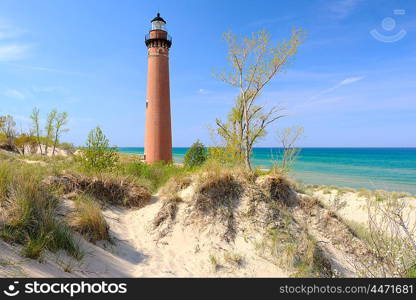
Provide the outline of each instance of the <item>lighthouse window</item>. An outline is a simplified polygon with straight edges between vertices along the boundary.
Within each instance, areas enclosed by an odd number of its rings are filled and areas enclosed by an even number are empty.
[[[152,30],[165,30],[165,23],[160,21],[153,21],[152,24]]]

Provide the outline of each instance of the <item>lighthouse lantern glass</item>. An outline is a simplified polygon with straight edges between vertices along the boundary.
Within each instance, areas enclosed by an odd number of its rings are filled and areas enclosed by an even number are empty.
[[[153,21],[152,24],[152,30],[162,30],[166,31],[165,27],[165,23],[161,21]]]

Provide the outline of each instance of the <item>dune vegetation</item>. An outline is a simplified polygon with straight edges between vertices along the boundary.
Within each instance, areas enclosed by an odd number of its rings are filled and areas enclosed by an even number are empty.
[[[208,148],[202,162],[199,156],[197,164],[190,166],[160,163],[147,165],[136,156],[117,153],[112,165],[103,168],[87,167],[82,160],[87,158],[82,149],[75,155],[47,157],[43,155],[25,155],[4,151],[0,155],[0,238],[19,247],[21,255],[29,258],[42,260],[46,253],[64,252],[75,259],[82,261],[86,251],[82,241],[96,243],[106,241],[112,244],[117,243],[117,238],[113,238],[111,226],[106,212],[116,209],[142,210],[156,202],[159,207],[149,217],[148,234],[159,244],[175,245],[177,236],[186,228],[196,234],[184,237],[204,257],[210,271],[221,276],[227,272],[244,276],[245,269],[260,264],[257,259],[275,266],[277,276],[325,277],[344,276],[413,276],[416,251],[413,247],[414,233],[409,224],[403,224],[393,218],[400,210],[392,203],[403,203],[402,199],[412,199],[411,195],[378,191],[368,191],[306,185],[295,182],[287,173],[277,167],[269,171],[244,168],[244,164],[219,161],[217,156],[210,156]],[[359,223],[349,217],[346,200],[353,195],[362,198],[361,204],[374,203],[370,222]],[[375,211],[382,212],[391,222],[378,223],[380,218],[374,216]],[[389,229],[410,233],[399,237],[389,235]],[[387,233],[380,237],[381,228]],[[200,244],[204,238],[208,242]]]
[[[195,142],[186,155],[183,165],[162,162],[147,164],[138,156],[118,153],[99,126],[90,131],[84,146],[78,147],[60,141],[69,116],[54,110],[47,115],[43,130],[39,110],[34,109],[31,116],[32,128],[27,132],[18,133],[12,116],[0,116],[0,251],[5,254],[0,260],[0,276],[9,276],[8,270],[19,263],[27,265],[21,269],[33,276],[64,276],[71,272],[73,276],[103,276],[256,277],[414,277],[416,268],[416,234],[415,197],[405,194],[307,185],[294,181],[290,176],[290,169],[300,150],[294,145],[303,133],[303,128],[297,127],[281,131],[282,152],[271,170],[256,169],[251,163],[250,156],[254,145],[267,134],[268,126],[284,116],[278,106],[269,109],[258,101],[258,97],[270,81],[292,60],[304,38],[303,30],[294,29],[289,39],[274,47],[267,32],[262,31],[247,39],[240,39],[229,32],[225,36],[229,49],[230,71],[218,74],[219,79],[240,90],[226,121],[217,120],[213,133],[220,141],[208,149],[199,141]],[[30,261],[20,262],[14,255],[16,251]],[[41,264],[48,265],[42,272],[34,272]],[[3,262],[5,258],[14,263]]]

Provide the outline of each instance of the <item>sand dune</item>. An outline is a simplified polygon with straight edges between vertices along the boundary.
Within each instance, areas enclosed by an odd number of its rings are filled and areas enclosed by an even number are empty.
[[[302,194],[295,194],[284,181],[267,176],[258,178],[254,186],[245,186],[244,191],[234,202],[232,220],[206,214],[195,215],[197,198],[218,195],[215,182],[205,186],[204,176],[191,180],[176,195],[181,200],[175,203],[175,216],[159,218],[165,211],[168,197],[161,192],[153,196],[145,207],[131,209],[106,205],[103,212],[110,229],[111,240],[98,242],[94,244],[87,241],[80,235],[75,234],[84,253],[83,259],[78,261],[62,252],[54,253],[44,252],[40,260],[25,259],[20,255],[21,247],[17,245],[12,245],[0,240],[0,277],[288,277],[294,275],[293,271],[276,263],[275,259],[258,250],[269,222],[275,226],[289,221],[289,226],[281,232],[283,239],[277,243],[286,244],[285,236],[294,232],[298,235],[294,243],[299,243],[301,235],[312,236],[317,243],[317,250],[322,251],[323,260],[328,261],[333,276],[350,277],[356,276],[352,262],[365,258],[373,259],[366,245],[351,232],[343,220],[353,221],[365,226],[367,221],[366,200],[358,191],[351,191],[340,194],[339,198],[345,204],[335,212],[331,207],[338,191],[335,189],[328,192],[318,188],[312,191],[313,197]],[[237,184],[226,173],[217,179],[221,184],[218,188],[223,189],[222,182],[233,185]],[[255,192],[261,188],[269,191],[266,197],[253,194],[243,195],[253,187]],[[284,201],[283,206],[274,211],[269,201]],[[62,199],[62,205],[69,210],[73,209],[73,201]],[[225,237],[231,220],[233,233],[231,240]],[[414,207],[416,201],[415,197],[407,197],[406,201]],[[282,208],[290,217],[282,219]],[[207,194],[201,195],[201,186]],[[217,198],[208,198],[210,202]],[[230,192],[229,185],[225,191]]]
[[[151,230],[153,218],[161,208],[161,202],[155,196],[149,205],[140,210],[111,207],[103,212],[110,226],[113,243],[105,242],[99,242],[95,245],[85,241],[80,237],[81,244],[86,256],[79,262],[63,253],[54,254],[49,252],[42,256],[42,260],[38,261],[20,257],[20,246],[12,246],[0,240],[0,250],[2,254],[0,265],[0,277],[7,277],[19,276],[24,277],[271,277],[287,277],[288,274],[277,268],[274,264],[252,254],[254,250],[252,245],[242,240],[236,241],[235,247],[240,253],[247,254],[246,258],[248,261],[245,266],[237,267],[233,266],[213,267],[209,259],[210,255],[220,255],[228,246],[223,243],[210,240],[210,233],[197,232],[186,227],[182,227],[174,232],[168,243],[157,240],[155,233]],[[199,243],[202,249],[212,249],[213,251],[195,249],[195,240]]]

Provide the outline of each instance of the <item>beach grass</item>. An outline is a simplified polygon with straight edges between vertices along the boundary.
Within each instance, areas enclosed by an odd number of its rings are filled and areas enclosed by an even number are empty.
[[[303,194],[313,194],[318,191],[327,197],[335,197],[329,208],[336,214],[340,208],[338,200],[351,193],[383,203],[387,199],[400,199],[410,195],[406,193],[381,191],[357,190],[337,186],[307,185],[288,179],[288,175],[275,169],[270,171],[262,170],[247,171],[238,164],[226,165],[214,160],[208,160],[203,165],[191,168],[176,164],[157,163],[149,165],[134,156],[121,155],[116,166],[110,170],[100,171],[86,169],[75,156],[44,158],[37,156],[0,157],[0,202],[4,215],[0,223],[0,237],[9,242],[21,244],[23,256],[36,259],[41,257],[46,250],[54,252],[62,250],[80,260],[84,254],[73,232],[78,232],[91,242],[102,240],[110,240],[109,229],[102,212],[102,206],[119,205],[126,207],[141,207],[147,203],[151,196],[157,193],[165,203],[165,209],[155,222],[159,223],[168,218],[174,221],[176,212],[181,203],[180,192],[192,185],[197,212],[201,215],[216,215],[225,220],[232,216],[233,200],[239,198],[244,186],[255,186],[261,189],[261,184],[256,182],[259,177],[269,177],[284,178],[287,187]],[[270,229],[262,244],[262,250],[274,254],[279,267],[290,270],[292,276],[327,276],[327,266],[320,249],[313,237],[308,234],[301,235],[287,230],[292,219],[281,210],[283,223],[288,223],[281,228]],[[228,266],[240,267],[245,259],[237,253],[232,252],[217,256],[210,256],[211,265],[216,269]],[[76,186],[76,194],[73,211],[65,218],[56,218],[61,199],[74,191],[72,186]],[[368,244],[372,244],[367,228],[361,224],[343,220],[356,237]],[[134,190],[140,200],[144,197],[146,201],[131,205],[124,202],[127,194]],[[46,179],[63,179],[70,185],[69,190],[59,184],[50,184]],[[413,274],[413,269],[409,269],[409,277]],[[114,193],[121,197],[112,198]]]
[[[87,195],[79,195],[75,201],[75,211],[67,217],[67,221],[71,228],[85,236],[89,241],[94,242],[102,240],[110,240],[109,231],[109,227],[103,215],[100,205],[91,197]]]
[[[49,250],[53,252],[60,250],[65,250],[71,255],[77,258],[83,257],[77,243],[72,236],[68,227],[61,221],[55,218],[58,204],[58,200],[54,194],[54,190],[49,188],[42,184],[43,170],[35,168],[33,165],[29,165],[19,162],[7,163],[0,160],[0,180],[1,192],[0,197],[2,200],[4,215],[0,229],[0,236],[6,240],[18,243],[23,246],[23,254],[28,257],[33,258],[38,258],[45,249]]]
[[[119,174],[131,176],[134,180],[136,182],[148,188],[150,192],[154,193],[172,177],[186,174],[194,170],[194,168],[173,164],[155,163],[150,165],[142,162],[132,161],[127,161],[119,164],[117,171]]]

